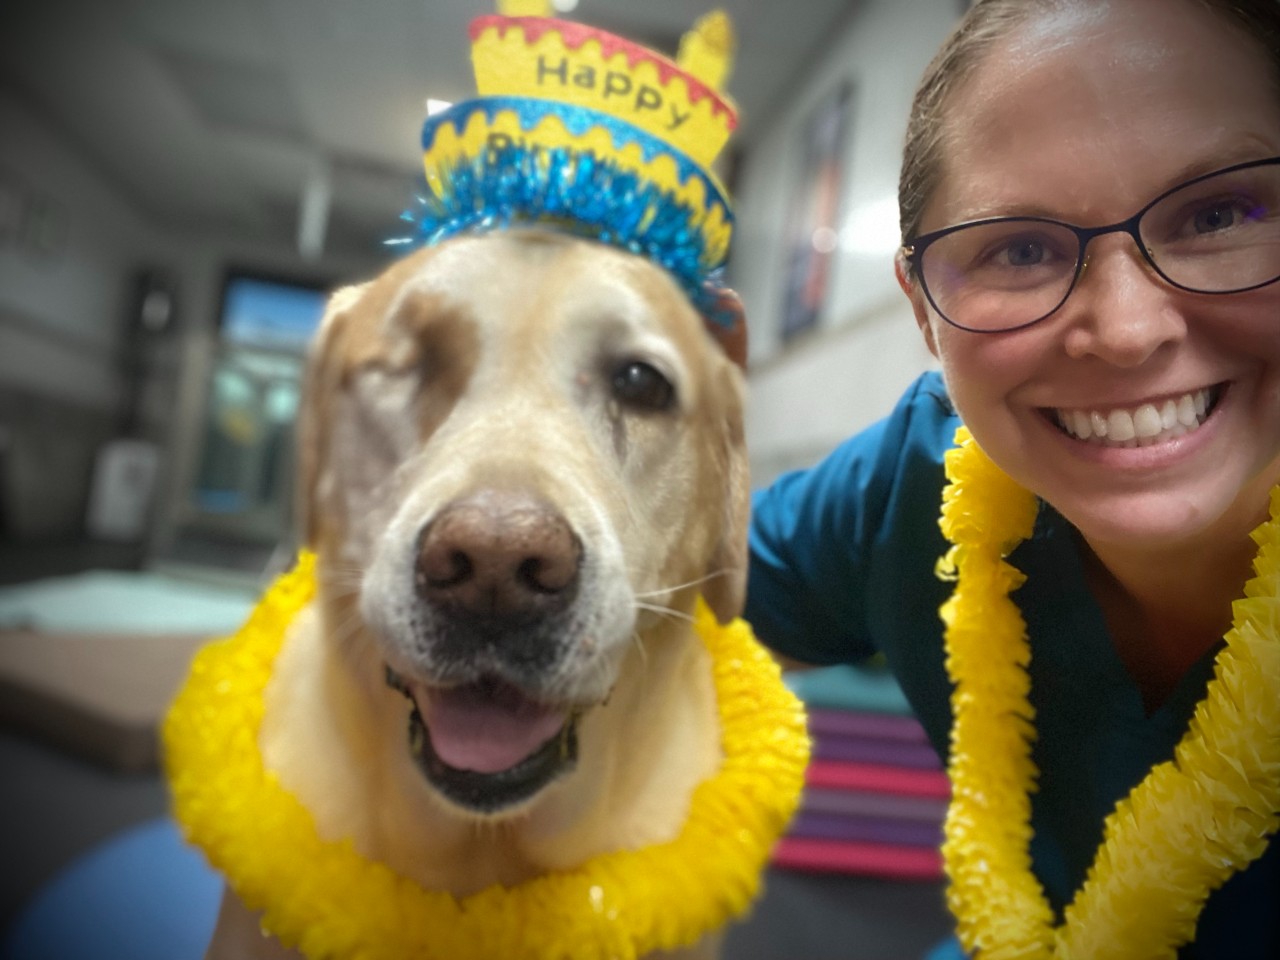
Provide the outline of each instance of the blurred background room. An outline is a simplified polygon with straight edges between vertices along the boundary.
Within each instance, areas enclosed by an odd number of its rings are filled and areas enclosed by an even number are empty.
[[[141,890],[118,876],[128,924],[151,924],[144,883],[169,884],[161,859],[182,853],[138,832],[165,822],[166,798],[156,765],[155,725],[197,644],[236,627],[267,577],[289,564],[294,424],[306,344],[331,288],[373,276],[396,255],[388,246],[419,175],[419,126],[430,108],[472,95],[466,24],[492,8],[483,0],[10,0],[0,7],[0,938],[13,960],[30,960],[40,923],[100,923],[83,871],[114,844],[142,843]],[[847,435],[886,414],[902,389],[931,362],[893,277],[899,152],[911,95],[927,60],[963,10],[965,0],[722,0],[739,34],[731,91],[741,122],[720,169],[738,216],[728,278],[746,301],[751,335],[748,436],[755,484],[816,460]],[[936,848],[946,781],[891,681],[872,670],[804,677],[797,687],[816,712],[819,771],[754,917],[729,936],[728,960],[913,960],[948,933]],[[712,5],[686,0],[563,0],[561,16],[608,29],[673,55],[681,34]],[[206,893],[192,894],[192,924],[206,936],[212,922]]]

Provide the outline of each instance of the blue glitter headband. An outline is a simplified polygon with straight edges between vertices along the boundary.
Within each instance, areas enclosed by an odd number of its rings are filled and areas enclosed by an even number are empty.
[[[434,244],[456,235],[498,230],[515,225],[535,224],[589,237],[651,259],[674,276],[696,307],[709,307],[715,295],[706,288],[717,284],[722,270],[706,265],[704,238],[694,225],[692,212],[669,193],[619,167],[614,161],[586,152],[506,144],[474,157],[461,156],[438,170],[444,188],[441,195],[427,188],[416,197],[416,204],[400,216],[413,227],[411,235],[387,241],[411,249]]]

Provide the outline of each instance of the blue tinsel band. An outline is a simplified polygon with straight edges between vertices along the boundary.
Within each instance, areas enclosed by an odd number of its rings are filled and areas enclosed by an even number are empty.
[[[670,193],[620,167],[617,163],[589,152],[508,145],[487,148],[478,156],[459,156],[437,168],[441,190],[424,189],[401,218],[412,224],[412,235],[388,242],[415,247],[431,245],[458,234],[489,231],[522,224],[543,225],[590,237],[646,257],[671,272],[698,308],[708,305],[707,283],[714,284],[720,264],[707,261],[704,238],[691,210]]]

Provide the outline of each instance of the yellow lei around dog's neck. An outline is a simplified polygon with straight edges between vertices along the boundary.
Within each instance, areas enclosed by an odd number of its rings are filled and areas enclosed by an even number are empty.
[[[948,898],[963,946],[986,960],[1174,958],[1177,947],[1194,937],[1197,918],[1209,893],[1267,849],[1269,835],[1280,826],[1280,542],[1280,486],[1271,492],[1270,520],[1256,530],[1255,576],[1233,607],[1234,623],[1215,662],[1215,675],[1171,761],[1156,766],[1105,821],[1103,842],[1086,879],[1059,926],[1030,868],[1030,796],[1037,774],[1030,753],[1035,734],[1026,668],[1030,655],[1024,620],[1009,595],[1024,579],[1004,558],[1033,531],[1036,499],[1000,472],[962,427],[945,459],[949,484],[944,494],[942,528],[953,548],[939,566],[942,575],[958,579],[954,594],[941,610],[946,627],[947,668],[955,685],[949,773],[954,793],[945,824],[944,859],[950,882]]]
[[[479,960],[629,958],[690,945],[743,912],[755,897],[769,852],[797,806],[810,746],[801,705],[782,683],[779,670],[742,620],[722,627],[700,602],[695,629],[712,656],[724,758],[719,772],[695,788],[687,820],[674,840],[639,849],[601,854],[572,870],[541,877],[511,888],[496,886],[464,898],[424,888],[356,852],[351,843],[322,841],[307,810],[264,767],[258,744],[266,687],[290,621],[314,596],[314,558],[303,554],[294,570],[275,583],[238,634],[202,649],[164,723],[166,765],[177,820],[250,909],[262,912],[264,929],[310,958]]]

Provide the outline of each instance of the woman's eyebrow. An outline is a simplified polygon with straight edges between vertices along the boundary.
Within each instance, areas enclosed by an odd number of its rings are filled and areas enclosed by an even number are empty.
[[[1178,168],[1150,190],[1128,214],[1133,213],[1165,192],[1198,177],[1239,164],[1280,155],[1280,140],[1269,142],[1265,136],[1251,134],[1189,162]],[[1082,227],[1098,226],[1102,222],[1072,217],[1053,207],[1040,198],[1025,199],[1007,198],[990,199],[989,194],[978,205],[957,208],[945,221],[922,231],[924,233],[977,221],[1009,217],[1036,217],[1054,220]]]

